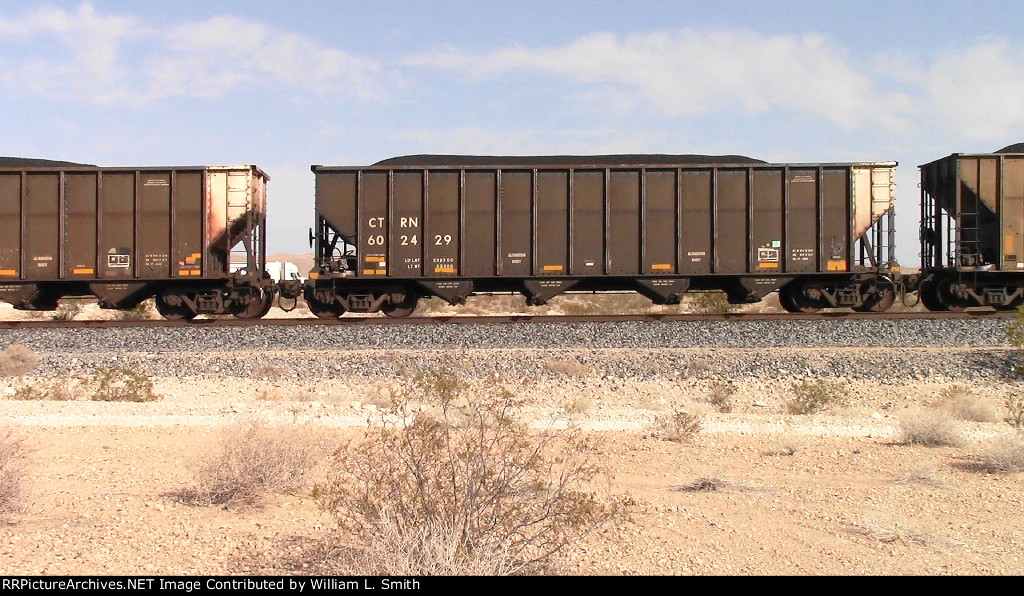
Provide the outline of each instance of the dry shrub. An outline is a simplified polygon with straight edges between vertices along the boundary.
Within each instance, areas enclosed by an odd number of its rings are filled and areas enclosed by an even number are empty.
[[[778,437],[777,442],[777,454],[791,456],[807,448],[810,443],[810,439],[806,435],[789,432]]]
[[[562,360],[550,359],[545,361],[544,368],[548,371],[557,375],[579,378],[590,376],[593,372],[590,367],[575,360]]]
[[[31,381],[27,381],[16,389],[13,399],[18,400],[74,401],[82,398],[87,393],[84,389],[85,381],[75,378],[55,378],[53,379],[39,379]]]
[[[842,382],[823,379],[802,379],[798,382],[793,382],[791,388],[794,396],[786,405],[787,413],[803,415],[816,413],[825,409],[831,405],[842,403],[846,398],[848,392],[847,388]]]
[[[420,375],[398,397],[394,411],[361,440],[336,451],[327,483],[317,490],[324,508],[359,539],[359,548],[350,551],[339,565],[352,572],[374,575],[503,575],[543,569],[551,556],[601,526],[618,512],[615,503],[601,501],[589,488],[602,472],[590,462],[593,447],[577,433],[550,429],[532,432],[514,418],[517,405],[509,392],[493,384],[473,391],[452,372],[428,371]],[[408,415],[407,400],[415,396],[437,408],[433,414]]]
[[[630,314],[642,314],[650,311],[652,306],[651,300],[641,295],[630,293],[604,293],[591,295],[563,295],[551,300],[548,305],[559,308],[565,315]]]
[[[922,464],[909,472],[900,479],[896,481],[897,484],[908,485],[917,484],[947,489],[953,487],[948,483],[935,477],[936,471],[934,467],[926,464]]]
[[[714,406],[716,410],[722,413],[728,413],[733,411],[734,407],[733,398],[737,390],[733,384],[726,382],[719,381],[713,383],[709,389],[707,397],[707,402]]]
[[[90,398],[94,401],[125,402],[148,402],[158,400],[159,396],[154,391],[153,383],[149,376],[144,371],[130,367],[98,367],[95,372],[95,387]]]
[[[700,416],[681,409],[668,416],[662,417],[657,420],[657,436],[666,440],[679,443],[691,441],[695,435],[699,433],[702,428],[702,424]]]
[[[283,399],[283,394],[279,389],[262,388],[256,395],[256,401],[277,401]]]
[[[677,489],[686,492],[716,492],[724,489],[728,483],[717,475],[706,475],[698,478],[688,484]]]
[[[993,422],[998,420],[998,415],[995,407],[991,402],[973,395],[970,387],[963,385],[953,385],[942,390],[936,404],[937,408],[947,412],[957,419],[978,422]]]
[[[114,316],[114,320],[129,321],[137,321],[151,319],[155,310],[155,304],[154,299],[148,299],[141,302],[134,307],[115,311]]]
[[[61,321],[70,321],[83,311],[84,307],[83,302],[78,299],[69,299],[61,301],[56,311],[51,315],[54,320]]]
[[[4,349],[0,354],[0,377],[7,376],[20,376],[28,373],[35,369],[38,364],[39,360],[32,350],[25,346],[20,344],[13,344]]]
[[[2,429],[0,433],[0,512],[7,512],[18,511],[21,507],[20,501],[23,495],[23,480],[26,472],[25,463],[25,449],[22,438],[18,437],[9,429]]]
[[[389,408],[393,406],[395,402],[395,397],[390,389],[384,388],[376,388],[375,390],[368,392],[363,401],[363,403],[371,405],[380,408]]]
[[[994,472],[1024,472],[1024,435],[1018,434],[1011,435],[1001,435],[990,443],[977,459],[979,464],[985,471]]]
[[[910,527],[901,521],[888,519],[869,519],[860,523],[857,532],[865,536],[883,543],[894,543],[913,544],[921,546],[929,546],[938,542],[929,535]]]
[[[191,504],[203,505],[239,503],[253,503],[269,493],[291,493],[303,485],[308,475],[322,457],[322,450],[318,441],[306,428],[287,426],[271,426],[255,420],[237,424],[225,430],[218,447],[210,457],[199,461],[194,465],[195,487],[179,494],[182,500]]]
[[[1019,394],[1013,393],[1007,396],[1005,403],[1008,415],[1004,420],[1013,427],[1024,432],[1024,398]]]
[[[962,442],[959,425],[956,420],[947,412],[934,409],[915,409],[905,413],[900,422],[903,443],[930,446],[959,446]]]
[[[577,316],[588,315],[607,314],[605,306],[585,298],[574,296],[559,297],[558,302],[551,301],[558,306],[564,314]]]
[[[99,367],[93,373],[79,377],[70,376],[40,379],[24,379],[16,389],[12,399],[23,400],[73,401],[87,398],[96,401],[134,402],[146,402],[158,400],[160,396],[155,393],[153,383],[149,376],[143,371],[129,367],[117,367],[109,368]]]
[[[729,304],[727,295],[721,291],[707,291],[703,292],[697,292],[690,302],[691,312],[703,314],[724,314],[732,312],[737,309],[736,305]]]
[[[593,413],[597,408],[597,404],[595,400],[588,396],[581,396],[570,403],[566,408],[567,413],[575,415],[584,415]]]
[[[250,373],[249,378],[253,379],[268,380],[275,380],[290,375],[291,372],[289,368],[283,364],[270,362],[257,362]]]
[[[672,486],[670,490],[681,492],[697,493],[716,492],[745,493],[766,491],[765,487],[756,485],[744,480],[735,480],[723,477],[717,470],[712,470],[705,473],[686,484]]]
[[[715,367],[711,364],[703,360],[693,360],[687,366],[686,376],[695,377],[704,376],[714,371]]]

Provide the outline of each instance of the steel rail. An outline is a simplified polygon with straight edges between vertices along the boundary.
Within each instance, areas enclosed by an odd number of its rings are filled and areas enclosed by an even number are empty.
[[[996,311],[979,309],[956,312],[902,312],[868,313],[841,311],[806,314],[802,313],[776,313],[664,314],[558,315],[440,315],[400,318],[390,318],[383,316],[360,316],[346,315],[337,319],[295,318],[240,319],[232,317],[195,319],[191,321],[154,319],[134,320],[24,320],[0,321],[0,329],[65,328],[184,327],[308,326],[343,325],[514,324],[519,323],[557,324],[626,322],[647,321],[653,322],[768,321],[880,320],[939,320],[985,318],[1007,319],[1017,317],[1016,311]]]

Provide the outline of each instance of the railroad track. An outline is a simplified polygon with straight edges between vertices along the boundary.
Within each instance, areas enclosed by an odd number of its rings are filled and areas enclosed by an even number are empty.
[[[573,315],[442,315],[402,318],[389,318],[381,316],[355,316],[347,315],[337,319],[293,318],[240,319],[232,317],[196,319],[192,321],[172,321],[160,319],[130,320],[84,320],[80,321],[36,320],[0,321],[0,329],[61,328],[175,327],[302,326],[365,325],[431,325],[454,324],[466,325],[481,324],[541,323],[548,324],[594,322],[625,322],[648,321],[656,322],[711,321],[800,321],[845,320],[942,320],[979,318],[1002,319],[1017,317],[1016,311],[996,311],[979,309],[956,312],[902,312],[864,313],[845,311],[806,314],[778,313],[673,314]]]

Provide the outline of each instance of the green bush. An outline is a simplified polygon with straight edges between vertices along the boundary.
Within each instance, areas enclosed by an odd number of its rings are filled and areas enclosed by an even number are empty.
[[[158,400],[159,396],[154,392],[153,382],[145,372],[131,367],[97,367],[95,374],[95,386],[91,399],[95,401],[124,402],[148,402]]]
[[[1013,346],[1019,349],[1024,349],[1024,309],[1018,309],[1014,319],[1007,328],[1007,338],[1009,343]],[[1024,361],[1020,358],[1024,355],[1024,351],[1017,354],[1017,361],[1014,366],[1014,373],[1018,376],[1024,376]]]
[[[834,404],[842,403],[846,398],[848,391],[846,386],[841,382],[822,379],[802,379],[798,382],[792,382],[791,389],[794,395],[786,405],[787,413],[805,415],[819,412]]]
[[[84,305],[82,299],[66,299],[61,301],[56,311],[52,315],[52,319],[60,321],[69,321],[73,319],[84,310]]]
[[[727,295],[721,291],[707,291],[705,292],[697,292],[691,303],[692,312],[702,314],[726,314],[736,310],[736,305],[729,304]]]
[[[147,299],[132,308],[115,311],[115,320],[132,321],[146,320],[152,318],[152,313],[155,308],[155,303],[154,299]]]

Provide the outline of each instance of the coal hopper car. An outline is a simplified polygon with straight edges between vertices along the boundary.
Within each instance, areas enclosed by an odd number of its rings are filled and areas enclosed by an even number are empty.
[[[929,309],[939,311],[956,311],[971,307],[990,306],[1000,310],[1013,310],[1024,303],[1024,144],[1017,144],[994,153],[974,154],[956,153],[920,166],[921,180],[921,278],[919,289],[921,300]]]
[[[312,166],[316,182],[315,227],[311,236],[316,262],[303,292],[311,309],[318,317],[333,318],[348,312],[378,312],[397,317],[410,315],[420,298],[434,296],[456,305],[475,293],[518,292],[530,303],[537,306],[564,292],[637,291],[659,304],[675,304],[688,291],[723,290],[731,303],[754,302],[777,290],[786,310],[805,313],[838,306],[878,312],[893,304],[899,273],[893,254],[894,163],[769,164],[735,156],[622,155],[618,156],[515,157],[407,156],[364,167]]]
[[[70,165],[0,166],[0,298],[20,309],[53,310],[64,296],[95,296],[102,308],[128,309],[153,296],[160,314],[171,319],[189,319],[198,314],[230,314],[244,318],[262,317],[270,309],[275,293],[274,283],[265,273],[266,187],[269,177],[255,166],[108,168]]]

